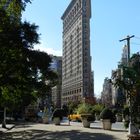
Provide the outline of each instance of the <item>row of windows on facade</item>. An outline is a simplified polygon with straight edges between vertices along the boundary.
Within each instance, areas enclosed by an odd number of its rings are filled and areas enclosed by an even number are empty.
[[[72,67],[76,66],[77,64],[82,63],[82,54],[78,55],[73,56],[75,55],[73,55],[69,56],[71,55],[64,57],[62,58],[64,58],[63,63],[62,67],[63,65],[63,67],[66,66],[72,65]]]
[[[64,20],[64,25],[70,22],[71,18],[75,16],[81,8],[82,7],[81,2],[81,0],[80,0],[76,3],[75,4],[71,10],[70,11],[66,18]]]
[[[77,73],[81,73],[81,69],[82,69],[81,65],[78,67],[72,68],[68,68],[68,67],[63,69],[63,74],[69,75],[70,74],[71,75]]]
[[[81,69],[74,70],[70,69],[69,70],[64,72],[65,73],[62,73],[68,77],[72,77],[70,76],[77,74],[81,74]]]
[[[77,50],[79,49],[74,50],[76,51],[71,52],[63,53],[63,63],[65,63],[65,61],[69,64],[68,60],[69,61],[71,61],[71,60],[75,62],[76,61],[80,59],[81,59],[82,55],[82,49]]]
[[[80,88],[66,92],[63,93],[63,96],[71,95],[79,93],[81,93],[82,89]]]
[[[76,64],[82,62],[85,63],[89,61],[90,61],[89,57],[90,58],[89,54],[89,50],[88,50],[83,52],[85,54],[82,56],[82,52],[78,53],[80,54],[76,54],[76,52],[74,56],[74,54],[68,55],[64,55],[63,58],[63,65],[62,63],[63,67],[65,65],[70,65],[72,62],[73,66],[78,65]],[[85,58],[83,59],[82,60],[83,56]]]
[[[64,64],[63,71],[66,73],[70,73],[68,72],[72,73],[76,73],[74,72],[79,71],[82,69],[82,64],[81,63],[77,63],[79,64],[73,67],[72,64],[67,66],[65,65]]]
[[[79,15],[79,17],[78,17],[73,20],[71,20],[73,21],[67,24],[68,25],[63,26],[63,35],[65,35],[69,32],[70,32],[74,31],[72,30],[76,31],[76,29],[74,30],[74,28],[74,27],[79,26],[82,28],[87,29],[89,28],[89,19],[87,17],[81,18],[83,17]]]
[[[82,31],[82,27],[80,19],[79,21],[78,19],[77,24],[74,25],[69,32],[70,33],[68,33],[65,35],[62,36],[66,39],[64,40],[71,40],[72,35],[73,36],[76,36],[78,34]],[[70,28],[69,27],[69,29],[70,29]],[[65,43],[65,42],[64,41],[64,43]]]
[[[68,43],[68,44],[63,46],[63,51],[65,51],[65,53],[72,51],[75,51],[75,49],[79,49],[82,48],[82,38],[75,38],[75,39],[72,43],[72,41]]]
[[[82,16],[79,16],[72,24],[68,24],[68,25],[63,27],[63,35],[67,35],[68,33],[72,33],[77,31],[77,29],[75,28],[80,27],[82,31]]]
[[[81,34],[82,30],[82,25],[78,24],[74,24],[76,25],[69,31],[70,32],[65,35],[63,35],[64,40],[63,44],[65,44],[68,42],[65,43],[65,40],[72,40],[70,39],[74,36],[78,36],[76,35]],[[81,22],[80,21],[80,23],[81,23]]]
[[[79,34],[75,33],[75,31],[71,33],[70,33],[66,36],[65,37],[63,41],[64,46],[67,46],[69,42],[69,45],[71,41],[73,37],[76,37],[76,40],[77,40],[77,34],[78,36],[81,35],[81,31],[79,32],[77,33]],[[75,39],[75,38],[73,39],[74,41]]]
[[[63,63],[62,68],[63,66],[63,70],[68,71],[72,69],[74,71],[78,70],[76,69],[81,69],[82,67],[82,59],[80,59],[76,60],[76,58],[73,62],[70,58],[69,61],[65,61],[64,59]],[[84,67],[87,67],[89,63],[88,57],[85,57],[84,62]]]
[[[62,76],[63,80],[65,80],[70,79],[72,76],[77,77],[75,76],[80,76],[78,75],[83,73],[82,72],[81,70],[77,71],[76,71],[72,73],[71,72],[67,73],[65,73],[67,72],[63,73],[63,78]],[[72,81],[74,82],[74,81],[76,82],[77,81],[75,77],[75,80]]]
[[[82,73],[82,71],[81,70],[77,71],[79,70],[75,71],[72,71],[63,73],[63,79],[71,78],[72,76],[76,76]],[[77,81],[76,78],[75,81]]]
[[[84,58],[83,60],[81,56],[82,55],[75,57],[66,57],[70,59],[67,59],[63,60],[63,65],[62,63],[63,68],[67,68],[72,67],[73,68],[78,66],[81,65],[82,61],[84,63],[82,64],[90,63],[89,57],[88,57],[87,53],[85,53]],[[84,66],[86,66],[85,64]]]
[[[79,56],[75,57],[77,56],[73,57],[66,57],[65,61],[64,59],[63,61],[63,65],[62,66],[66,68],[67,67],[71,66],[72,67],[76,67],[76,66],[81,64],[82,63],[82,59],[81,55]],[[86,60],[85,62],[87,62]]]
[[[75,45],[79,44],[82,39],[82,32],[80,32],[76,35],[70,35],[70,37],[66,38],[63,44],[64,44],[64,47],[71,46],[71,45]]]
[[[89,67],[88,69],[89,65],[90,64],[86,63],[84,65],[84,70],[82,67],[82,65],[78,65],[78,66],[74,68],[68,67],[63,67],[63,72],[62,70],[63,76],[67,75],[71,75],[69,76],[74,75],[78,73],[80,74],[82,70],[83,69],[84,73],[88,73],[88,71]]]
[[[68,102],[75,101],[80,101],[82,97],[80,94],[79,96],[67,97],[63,97],[62,101],[63,99],[62,103],[63,101],[63,104],[67,104]]]
[[[73,60],[75,60],[77,56],[77,59],[81,57],[82,57],[82,49],[84,52],[84,56],[88,56],[89,52],[89,47],[88,42],[85,43],[88,43],[84,45],[84,49],[78,47],[77,50],[75,47],[75,50],[66,52],[63,52],[63,59],[67,60],[66,59],[68,60],[73,58]],[[79,50],[78,51],[78,49],[79,49]],[[74,57],[75,57],[75,58],[74,59]]]
[[[63,49],[63,55],[64,57],[63,58],[71,57],[75,56],[79,55],[77,56],[82,55],[82,46],[81,48],[82,44],[80,46],[80,44],[76,46],[73,46],[73,48],[71,47],[72,48]]]
[[[71,29],[72,31],[74,27],[79,25],[82,26],[82,19],[81,21],[82,17],[80,14],[76,17],[74,17],[74,18],[70,23],[63,27],[63,31],[64,35],[68,33],[69,32],[71,32]]]
[[[72,67],[70,64],[68,67],[64,67],[63,70],[65,74],[70,74],[68,73],[73,74],[77,72],[80,72],[82,68],[82,67],[83,66],[79,65],[75,67]]]
[[[75,50],[79,49],[79,51],[81,51],[82,45],[82,38],[80,37],[81,38],[76,38],[75,36],[75,40],[71,41],[72,42],[65,43],[65,45],[63,47],[63,51],[66,56],[66,53],[68,53],[68,54],[75,51]],[[84,41],[84,45],[88,45],[89,44],[89,40],[87,39],[89,39],[87,34],[84,34],[83,37]]]
[[[68,79],[72,77],[72,76],[76,76],[75,77],[82,73],[82,70],[81,69],[74,71],[70,71],[66,70],[68,71],[64,70],[62,76],[63,74],[63,79],[67,79],[68,77]],[[87,74],[86,76],[86,73],[89,73],[89,69],[88,68],[84,68],[83,73],[84,71],[84,78],[88,79],[89,78]],[[76,82],[76,79],[75,80]]]
[[[65,63],[65,60],[68,64],[70,63],[67,61],[73,60],[71,61],[76,61],[80,59],[81,59],[82,55],[82,48],[79,49],[79,51],[77,47],[75,50],[67,52],[63,52],[63,63]]]
[[[71,61],[75,62],[80,60],[82,56],[82,51],[78,52],[80,51],[78,51],[68,54],[63,55],[63,60],[64,58],[63,63],[66,63],[66,61],[69,65],[70,61]]]
[[[83,27],[84,29],[88,29],[89,25],[89,20],[86,16],[82,18],[83,17],[79,15],[76,19],[76,16],[75,19],[71,20],[73,21],[67,24],[68,25],[63,26],[63,35],[67,34],[67,32],[73,32],[77,30],[73,28],[75,27],[78,26],[80,26],[82,30]],[[82,24],[83,22],[83,26],[82,28]]]
[[[63,52],[63,60],[64,58],[63,62],[66,61],[73,60],[74,61],[81,58],[82,56],[82,48],[78,48],[80,47],[76,48],[74,49],[76,50],[65,52]]]
[[[71,29],[72,31],[74,27],[78,26],[82,26],[82,17],[80,11],[79,13],[76,17],[72,18],[74,19],[70,21],[72,22],[66,24],[66,25],[63,26],[63,35],[68,34],[66,33],[71,32]]]
[[[82,49],[84,52],[84,56],[88,56],[89,48],[89,44],[88,46],[89,42],[87,41],[85,41],[84,44],[84,49],[79,46],[78,47],[74,47],[74,49],[72,50],[67,49],[69,50],[67,51],[63,51],[63,62],[66,61],[73,59],[73,60],[78,59],[80,59],[82,56]]]
[[[72,45],[75,46],[79,44],[80,43],[81,43],[82,38],[82,34],[81,31],[78,35],[72,36],[74,37],[64,42],[64,48],[68,48],[67,47]]]
[[[62,82],[63,87],[66,87],[66,89],[68,85],[69,86],[72,84],[74,84],[74,88],[75,87],[79,88],[77,87],[82,86],[81,79],[82,81],[82,76],[79,72],[79,74],[75,76],[72,76],[68,79],[63,79],[63,84]],[[73,89],[73,85],[71,87],[71,89]]]

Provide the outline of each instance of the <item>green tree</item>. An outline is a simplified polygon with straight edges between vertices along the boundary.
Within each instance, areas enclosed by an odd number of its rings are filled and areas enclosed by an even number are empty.
[[[0,9],[0,57],[0,106],[4,108],[5,112],[8,107],[11,110],[17,109],[22,109],[29,104],[38,97],[41,92],[46,93],[47,89],[51,89],[49,88],[56,83],[56,81],[57,75],[50,70],[49,67],[51,62],[51,58],[50,57],[47,53],[33,50],[33,45],[39,43],[39,36],[37,32],[38,26],[34,25],[36,24],[31,24],[27,22],[20,22],[22,21],[15,22],[15,21],[11,19],[11,17],[5,9],[1,8]],[[4,116],[4,126],[6,125],[5,118]],[[47,85],[46,81],[49,81]]]
[[[138,120],[140,113],[140,109],[139,111],[140,104],[139,99],[140,101],[140,55],[138,54],[134,54],[131,58],[129,62],[129,66],[122,66],[123,70],[123,77],[118,77],[116,80],[116,81],[115,85],[119,87],[124,89],[131,105],[130,107],[130,111],[131,119],[132,123],[137,123],[137,124],[139,123],[140,125],[139,118]]]
[[[104,107],[102,104],[98,104],[94,105],[94,108],[96,115],[100,115],[100,114]]]
[[[7,14],[10,18],[11,20],[15,22],[19,22],[21,19],[22,12],[24,11],[27,3],[31,3],[32,0],[0,0],[0,9],[1,9],[5,10]]]
[[[77,109],[79,104],[81,104],[81,102],[79,101],[72,101],[68,102],[68,103],[67,107],[68,105],[69,114],[74,114],[76,112],[76,108]]]

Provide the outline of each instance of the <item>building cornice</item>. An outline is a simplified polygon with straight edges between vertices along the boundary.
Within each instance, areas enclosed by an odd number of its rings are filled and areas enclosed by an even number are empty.
[[[61,18],[63,20],[69,12],[70,10],[76,2],[76,0],[72,0],[66,9],[64,13]]]

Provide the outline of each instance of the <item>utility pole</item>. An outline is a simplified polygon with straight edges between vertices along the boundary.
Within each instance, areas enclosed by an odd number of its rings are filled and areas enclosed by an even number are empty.
[[[130,109],[129,107],[130,113],[130,119],[128,133],[130,135],[136,132],[137,131],[135,126],[134,125],[132,121],[132,103],[131,92],[130,94],[130,98],[129,101],[130,99],[129,104]],[[121,42],[126,40],[127,42],[127,46],[128,50],[127,54],[128,60],[127,64],[129,68],[130,54],[130,39],[134,37],[134,35],[130,36],[128,35],[127,37],[121,40],[118,40]]]
[[[121,40],[118,40],[121,42],[126,40],[127,42],[128,52],[127,57],[128,55],[128,64],[129,66],[130,54],[130,39],[134,37],[134,35],[130,36],[128,35],[127,37]]]

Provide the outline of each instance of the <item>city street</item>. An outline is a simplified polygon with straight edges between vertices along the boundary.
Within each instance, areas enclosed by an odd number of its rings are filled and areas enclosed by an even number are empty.
[[[127,138],[127,131],[123,128],[122,123],[118,123],[114,124],[112,129],[111,131],[103,130],[100,122],[98,122],[92,123],[90,128],[85,128],[83,127],[81,122],[70,122],[70,126],[69,123],[69,122],[65,120],[66,121],[62,122],[60,126],[56,126],[53,124],[48,124],[30,123],[20,123],[14,126],[14,128],[7,130],[4,129],[0,127],[0,140],[43,140],[79,140],[77,139],[84,140],[126,140]],[[13,126],[12,125],[8,125],[9,128]]]

